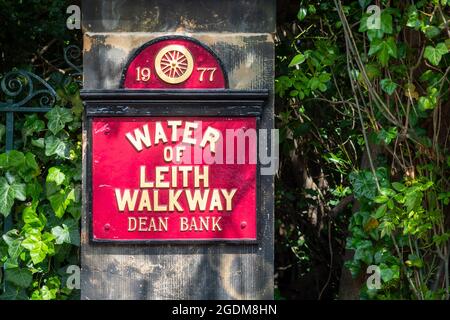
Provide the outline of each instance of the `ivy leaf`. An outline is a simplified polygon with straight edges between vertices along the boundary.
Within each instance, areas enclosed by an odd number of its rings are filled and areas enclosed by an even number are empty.
[[[424,266],[424,263],[422,259],[421,258],[414,254],[409,254],[408,256],[408,260],[406,261],[405,262],[406,265],[410,267],[414,267],[421,268]]]
[[[435,66],[438,66],[442,58],[442,56],[448,53],[448,49],[444,42],[440,43],[435,47],[429,46],[426,47],[424,52],[424,56],[429,62]]]
[[[28,206],[23,210],[22,217],[23,220],[27,226],[27,227],[39,230],[39,231],[43,230],[46,224],[47,220],[44,215],[40,214],[39,216],[37,212],[36,211],[38,203],[37,201],[30,206]]]
[[[64,222],[64,226],[65,224],[68,228],[69,229],[70,241],[71,244],[76,246],[80,246],[80,232],[79,227],[80,229],[79,223],[74,219],[66,219]]]
[[[52,183],[52,182],[59,186],[60,185],[64,182],[65,176],[65,174],[57,167],[53,167],[49,169],[48,174],[46,180],[46,182]]]
[[[25,249],[29,250],[32,261],[35,265],[43,261],[46,257],[48,251],[48,247],[41,239],[40,233],[39,235],[31,235],[25,239],[22,243],[22,245]]]
[[[393,22],[392,15],[386,11],[384,10],[381,14],[381,28],[382,32],[388,34],[392,34],[393,32]]]
[[[64,214],[68,206],[73,202],[75,202],[75,190],[70,188],[67,190],[61,190],[58,192],[48,197],[49,200],[52,208],[54,210],[55,214],[58,218],[61,218]]]
[[[388,145],[396,138],[398,134],[398,130],[397,127],[393,127],[388,130],[385,130],[383,127],[377,137],[378,142],[384,141],[383,142],[387,145]]]
[[[23,239],[19,234],[17,229],[13,229],[4,234],[2,238],[8,246],[8,253],[9,257],[12,261],[16,261],[22,250],[21,244]]]
[[[0,296],[0,300],[28,300],[29,298],[27,294],[24,289],[25,288],[21,288],[14,286],[6,286],[6,291],[1,295]]]
[[[80,241],[80,237],[79,233],[78,224],[75,220],[71,219],[66,219],[62,225],[63,226],[57,226],[53,228],[52,229],[52,234],[55,236],[56,240],[56,244],[61,244],[66,243],[74,245],[79,246]]]
[[[24,165],[25,161],[25,155],[21,152],[14,150],[13,150],[6,153],[4,153],[0,154],[0,169],[5,169],[21,167]]]
[[[379,219],[383,217],[385,214],[387,210],[387,205],[381,205],[377,210],[374,216],[375,219]]]
[[[4,177],[0,177],[0,212],[6,217],[9,215],[15,199],[22,201],[26,200],[26,185],[15,182],[10,184]]]
[[[380,82],[382,90],[390,95],[392,95],[396,89],[398,85],[390,79],[386,78],[386,79],[381,80],[381,82]]]
[[[38,170],[39,170],[39,165],[37,164],[35,155],[30,152],[27,152],[25,155],[25,165],[27,169]]]
[[[299,53],[293,58],[288,66],[291,67],[299,65],[303,63],[306,59],[306,57],[301,53]]]
[[[441,32],[441,30],[435,26],[428,25],[428,26],[423,27],[422,30],[425,34],[427,38],[431,39],[437,37]]]
[[[7,167],[11,168],[15,168],[23,166],[25,162],[25,156],[22,152],[14,150],[7,152]]]
[[[64,128],[65,124],[72,121],[73,119],[72,114],[70,110],[65,108],[61,108],[57,106],[47,113],[45,117],[49,120],[48,123],[48,127],[50,131],[54,134],[56,134],[61,130]]]
[[[33,201],[39,201],[42,190],[42,188],[41,184],[37,181],[33,181],[26,184],[26,194],[30,197],[31,197]]]
[[[436,107],[437,103],[436,97],[434,96],[430,96],[426,97],[420,97],[418,101],[418,106],[421,111],[432,110]]]
[[[382,279],[385,283],[390,281],[394,279],[398,279],[400,274],[398,265],[393,265],[390,267],[385,264],[381,263],[383,264],[380,264],[380,274]]]
[[[387,66],[390,57],[396,58],[397,56],[397,46],[393,37],[390,37],[386,40],[376,39],[371,43],[370,48],[368,55],[371,56],[377,53],[377,57],[382,66],[385,67]]]
[[[374,202],[380,204],[386,203],[389,199],[389,197],[385,195],[379,195],[374,198]]]
[[[51,229],[52,234],[55,236],[56,240],[56,244],[70,243],[70,234],[69,230],[67,226],[63,224],[61,228],[61,226],[57,226]]]
[[[366,65],[366,69],[367,75],[370,80],[374,79],[382,75],[381,74],[378,64],[371,63]]]
[[[45,125],[44,121],[40,120],[37,115],[38,114],[33,114],[31,115],[27,115],[23,126],[22,133],[24,137],[26,137],[30,136],[34,133],[43,131],[45,129]]]
[[[371,249],[372,245],[370,242],[371,241],[362,241],[365,242],[369,242],[370,244],[370,246],[358,246],[356,250],[355,249],[354,259],[356,260],[360,260],[364,262],[369,265],[372,263],[373,259],[373,257]]]
[[[58,155],[59,157],[69,159],[69,147],[67,143],[59,138],[55,136],[48,136],[50,137],[45,138],[45,155],[47,156]]]
[[[14,198],[20,201],[25,201],[26,199],[26,184],[16,183],[11,184],[11,187],[14,191]]]
[[[307,9],[303,7],[300,7],[299,12],[298,10],[297,17],[299,21],[305,20],[303,19],[306,17],[307,13]]]
[[[377,189],[376,182],[371,172],[364,171],[359,172],[352,172],[349,177],[352,184],[355,195],[355,197],[359,199],[363,197],[371,200],[375,198],[377,194]]]
[[[319,78],[314,77],[312,78],[311,78],[309,82],[309,87],[310,85],[311,90],[316,90],[319,86],[321,83],[319,79]]]
[[[32,282],[32,274],[28,269],[22,268],[16,268],[12,269],[9,269],[5,270],[5,277],[6,281],[7,281],[17,286],[17,287],[26,288],[30,286]]]
[[[26,183],[29,183],[32,179],[40,174],[40,169],[38,164],[37,163],[35,155],[30,152],[26,152],[25,157],[24,163],[19,169],[19,174]]]
[[[419,18],[419,14],[416,7],[413,5],[408,8],[408,15],[407,26],[416,29],[414,30],[418,30],[421,27],[422,23],[420,19]]]
[[[414,192],[410,192],[407,194],[406,195],[405,200],[405,204],[407,212],[408,213],[409,213],[415,209],[421,202],[423,197],[423,193],[420,191],[416,191]]]
[[[36,139],[32,139],[31,141],[31,144],[36,147],[39,148],[43,149],[45,146],[45,142],[44,138],[40,138]]]
[[[40,290],[40,293],[42,300],[52,300],[56,299],[56,295],[57,289],[49,289],[48,286],[44,285]]]
[[[393,182],[392,185],[392,187],[396,190],[400,192],[402,192],[406,190],[406,186],[404,184],[397,182]]]

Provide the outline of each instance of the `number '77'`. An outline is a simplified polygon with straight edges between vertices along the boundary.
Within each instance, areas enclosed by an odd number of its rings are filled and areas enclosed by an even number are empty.
[[[209,80],[211,83],[214,79],[214,75],[217,68],[203,67],[196,68],[198,69],[196,70],[201,72],[200,74],[199,81],[202,82],[203,82],[205,72],[210,72],[209,79]]]

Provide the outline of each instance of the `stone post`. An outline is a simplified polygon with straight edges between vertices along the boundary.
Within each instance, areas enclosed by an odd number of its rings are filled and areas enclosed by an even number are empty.
[[[180,35],[196,39],[210,48],[220,59],[228,76],[229,88],[247,90],[268,89],[270,94],[261,116],[260,127],[270,129],[274,127],[273,89],[274,85],[274,58],[275,0],[180,0],[176,1],[158,0],[88,0],[82,2],[84,42],[84,89],[119,89],[123,70],[134,51],[149,41],[158,37]],[[258,244],[246,244],[208,243],[204,244],[132,244],[92,243],[89,232],[90,222],[86,205],[83,209],[81,251],[81,299],[273,299],[274,211],[274,193],[273,176],[260,174],[260,211],[258,215]],[[87,198],[86,160],[84,162],[84,198]],[[83,133],[87,138],[86,129]]]

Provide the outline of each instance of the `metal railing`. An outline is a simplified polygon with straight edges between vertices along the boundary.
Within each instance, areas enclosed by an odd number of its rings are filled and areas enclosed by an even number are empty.
[[[5,75],[0,82],[0,113],[5,113],[6,136],[5,137],[5,153],[14,149],[14,127],[16,114],[31,113],[47,113],[55,104],[57,100],[57,93],[49,83],[35,74],[25,70],[13,70]],[[64,59],[71,71],[66,74],[65,82],[72,79],[81,85],[82,71],[81,65],[77,65],[75,61],[81,58],[81,49],[74,45],[64,48]],[[3,227],[3,233],[6,233],[12,229],[13,223],[11,214],[4,218]],[[3,289],[5,289],[6,284],[3,271]]]

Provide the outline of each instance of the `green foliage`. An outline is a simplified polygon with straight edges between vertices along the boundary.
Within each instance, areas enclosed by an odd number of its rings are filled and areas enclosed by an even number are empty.
[[[390,38],[384,39],[376,38],[371,42],[370,49],[368,53],[369,56],[372,56],[376,54],[377,59],[382,67],[386,67],[388,65],[390,58],[397,58],[397,45],[393,37],[388,37]]]
[[[39,74],[48,68],[39,64],[45,65],[50,60],[53,64],[55,60],[60,58],[63,47],[62,45],[63,41],[68,41],[80,35],[66,28],[66,22],[67,16],[66,11],[67,7],[73,4],[81,5],[79,0],[72,1],[62,0],[44,0],[34,1],[0,0],[0,6],[1,10],[0,19],[0,29],[4,32],[0,32],[0,74],[10,71],[13,67],[22,68],[29,68],[32,63],[38,65],[39,70],[34,70]],[[45,50],[42,49],[47,46]]]
[[[367,288],[366,283],[359,283],[362,299],[448,299],[450,294],[448,265],[450,188],[448,178],[450,172],[448,143],[450,78],[450,40],[448,36],[449,3],[445,0],[376,2],[381,10],[379,29],[370,24],[374,16],[364,11],[374,1],[344,1],[320,2],[302,0],[296,20],[280,27],[277,55],[278,61],[275,88],[278,95],[277,114],[281,145],[281,171],[278,182],[277,205],[281,241],[288,246],[303,237],[303,253],[295,259],[302,270],[320,269],[320,264],[314,260],[330,262],[331,256],[320,252],[329,248],[335,254],[346,249],[353,252],[353,258],[344,263],[355,279],[364,278],[368,266],[376,265],[381,273],[381,289]],[[337,287],[343,293],[356,285],[339,282],[339,270],[330,270],[330,280],[324,288],[336,297]],[[349,230],[345,248],[332,239],[343,237],[343,229]],[[349,193],[355,198],[352,211],[348,203]],[[304,274],[298,272],[290,276],[303,278]],[[315,6],[315,12],[306,9]]]
[[[437,43],[436,47],[431,46],[427,46],[424,52],[424,56],[429,62],[435,66],[438,66],[444,55],[448,53],[449,50],[444,42],[442,42],[438,44]]]
[[[0,295],[0,299],[67,299],[76,296],[76,291],[66,288],[61,272],[70,265],[78,263],[78,248],[80,244],[79,225],[81,209],[81,135],[79,130],[81,119],[79,108],[79,90],[73,90],[75,83],[62,81],[53,83],[59,94],[56,106],[45,115],[31,114],[16,120],[16,128],[22,133],[16,145],[20,147],[20,151],[12,151],[0,154],[0,211],[5,217],[12,216],[13,228],[2,236],[0,243],[0,264],[5,270],[2,279],[6,280],[6,290]],[[57,75],[54,79],[63,79]]]

